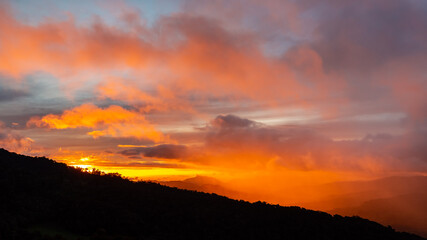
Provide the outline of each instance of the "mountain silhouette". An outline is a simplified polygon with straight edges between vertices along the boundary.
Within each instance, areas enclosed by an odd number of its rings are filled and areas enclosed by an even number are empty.
[[[302,202],[301,205],[307,208],[325,211],[332,214],[337,214],[351,216],[355,215],[375,221],[385,225],[390,225],[400,231],[408,231],[422,236],[427,238],[427,193],[424,192],[427,187],[427,176],[392,176],[371,180],[334,182],[326,184],[314,186],[306,191],[315,191],[323,195],[315,202]]]
[[[0,148],[0,239],[14,240],[29,239],[37,240],[42,239],[164,239],[351,239],[403,239],[407,240],[424,238],[408,233],[400,232],[371,221],[357,217],[343,217],[296,207],[284,207],[260,202],[252,203],[234,200],[217,195],[173,188],[150,182],[134,182],[123,178],[118,174],[106,174],[96,170],[89,173],[43,157],[31,157],[15,154]]]
[[[312,193],[318,197],[317,201],[312,201],[306,202],[307,199],[299,195],[300,201],[291,204],[314,210],[324,211],[331,214],[337,214],[345,216],[358,216],[369,219],[384,225],[389,225],[399,231],[411,232],[426,238],[427,234],[427,195],[424,190],[427,189],[427,176],[391,176],[372,180],[346,181],[340,181],[317,185],[307,186],[303,189],[305,193]],[[260,199],[277,203],[282,202],[286,204],[290,200],[280,199],[282,197],[286,198],[282,192],[279,196],[270,195],[271,199],[267,200],[265,195],[254,193],[248,193],[236,191],[228,188],[228,184],[212,177],[202,176],[198,176],[178,181],[158,181],[160,184],[173,187],[210,193],[214,193],[236,199],[244,199],[250,201],[256,201]],[[286,192],[301,193],[301,187],[294,187]]]

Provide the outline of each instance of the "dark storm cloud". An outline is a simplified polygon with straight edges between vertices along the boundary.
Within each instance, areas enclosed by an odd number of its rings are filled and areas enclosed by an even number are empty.
[[[234,115],[228,114],[230,115],[220,115],[215,118],[211,123],[212,127],[223,128],[238,128],[253,127],[259,124],[255,122],[248,119],[244,119]]]
[[[145,157],[149,157],[169,159],[176,159],[184,157],[187,153],[187,147],[183,145],[164,144],[151,147],[137,147],[124,150],[119,152],[121,154],[125,156],[132,157],[138,156],[141,155]]]
[[[24,97],[30,96],[30,94],[26,92],[19,90],[8,89],[1,86],[0,87],[0,102],[6,102],[11,101]]]
[[[206,136],[205,142],[207,146],[214,146],[220,148],[224,147],[227,148],[236,145],[240,146],[241,144],[248,145],[252,145],[256,148],[260,147],[259,146],[259,142],[274,142],[278,140],[279,136],[273,130],[266,128],[262,127],[262,124],[256,122],[248,119],[243,118],[233,115],[220,115],[210,122]],[[222,149],[217,149],[220,151]]]

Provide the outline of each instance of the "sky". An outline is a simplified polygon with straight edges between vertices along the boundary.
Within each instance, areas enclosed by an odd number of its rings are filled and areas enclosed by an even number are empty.
[[[280,193],[289,188],[346,180],[373,179],[388,176],[427,175],[427,2],[423,0],[371,0],[349,1],[326,0],[210,1],[206,0],[154,1],[105,1],[1,0],[0,5],[0,132],[0,147],[13,151],[34,156],[45,156],[73,166],[99,169],[106,172],[119,172],[124,176],[146,180],[181,180],[197,176],[207,176],[226,182],[232,189],[268,195]]]

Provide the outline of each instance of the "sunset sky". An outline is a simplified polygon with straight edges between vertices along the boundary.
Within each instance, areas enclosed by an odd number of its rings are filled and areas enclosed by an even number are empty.
[[[370,0],[348,1],[330,0],[208,1],[193,0],[95,1],[13,0],[0,2],[0,147],[23,154],[48,157],[71,165],[98,169],[147,180],[181,180],[199,175],[212,177],[229,184],[230,188],[267,195],[281,192],[285,189],[344,180],[372,179],[395,175],[427,175],[427,0]]]

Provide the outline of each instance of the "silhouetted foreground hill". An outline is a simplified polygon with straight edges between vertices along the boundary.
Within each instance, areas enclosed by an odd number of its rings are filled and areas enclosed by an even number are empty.
[[[284,207],[260,203],[251,203],[233,200],[213,194],[200,193],[162,186],[154,183],[140,182],[132,182],[114,174],[103,174],[99,172],[89,174],[45,158],[34,158],[16,154],[0,149],[0,239],[13,240],[20,239],[359,239],[423,239],[412,234],[396,232],[392,229],[371,221],[355,217],[332,216],[326,213],[307,210],[297,207]]]

